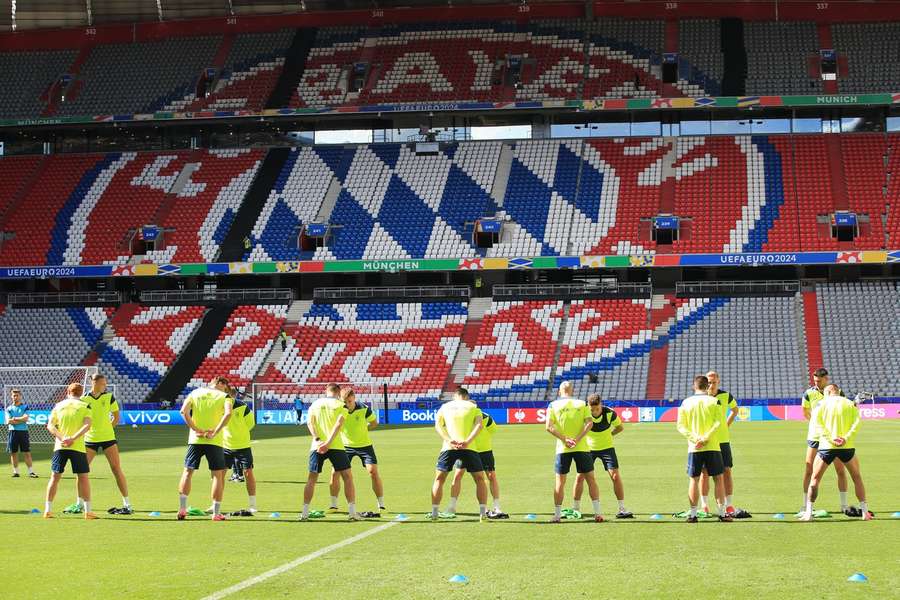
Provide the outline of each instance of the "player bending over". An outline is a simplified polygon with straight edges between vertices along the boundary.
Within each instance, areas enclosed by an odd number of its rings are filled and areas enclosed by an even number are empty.
[[[813,517],[813,507],[818,494],[818,490],[821,479],[830,464],[836,460],[845,465],[854,484],[855,493],[860,503],[859,508],[863,520],[870,520],[874,517],[868,510],[865,489],[861,475],[858,457],[856,457],[854,439],[860,424],[860,417],[857,405],[842,395],[838,386],[831,384],[824,389],[825,398],[819,402],[816,413],[817,424],[820,435],[818,451],[815,460],[804,512],[799,519],[803,521],[811,521]]]
[[[384,500],[383,483],[378,470],[377,459],[369,432],[378,425],[377,417],[371,408],[361,403],[357,402],[354,391],[348,386],[340,390],[340,398],[347,410],[348,414],[341,431],[341,438],[346,450],[348,461],[352,464],[353,457],[358,457],[370,476],[373,491],[376,497],[379,510],[386,510]],[[332,470],[330,485],[331,504],[329,510],[337,510],[337,503],[341,480],[336,470]],[[373,513],[366,513],[373,517]]]
[[[200,467],[201,458],[205,456],[212,478],[211,492],[213,512],[212,521],[226,520],[221,511],[221,505],[224,489],[224,477],[226,466],[223,445],[223,430],[231,418],[233,401],[228,392],[230,388],[228,380],[224,377],[219,376],[212,379],[208,386],[193,390],[185,399],[180,412],[190,430],[189,443],[184,463],[184,468],[179,485],[179,510],[177,516],[178,520],[183,520],[187,517],[188,503],[193,473]]]
[[[453,399],[443,404],[438,411],[436,416],[435,429],[443,441],[442,448],[438,458],[431,496],[433,508],[427,518],[437,520],[439,516],[439,507],[443,493],[443,487],[449,472],[458,461],[472,476],[476,485],[476,495],[479,506],[479,516],[481,521],[485,521],[488,487],[480,455],[473,447],[474,441],[484,426],[482,413],[470,399],[468,391],[464,388],[458,388],[454,394]]]
[[[123,508],[113,507],[108,510],[109,514],[131,515],[133,511],[129,498],[126,478],[121,467],[120,458],[114,427],[118,425],[120,420],[120,410],[116,400],[107,388],[107,378],[102,374],[96,373],[91,376],[91,391],[80,399],[91,409],[92,426],[85,436],[85,443],[89,466],[98,453],[102,451],[108,463],[122,497]],[[83,499],[78,495],[75,504],[66,508],[64,512],[71,513],[80,513],[83,508]]]
[[[626,509],[624,502],[624,491],[613,441],[613,436],[620,434],[624,428],[621,420],[615,411],[603,405],[601,398],[598,394],[591,394],[587,399],[592,419],[592,427],[588,432],[586,438],[592,461],[600,460],[612,481],[614,492],[618,502],[618,512],[615,517],[621,519],[633,518],[633,514]],[[580,513],[580,504],[585,476],[580,473],[576,478],[573,490],[573,510]]]
[[[482,427],[472,444],[474,450],[478,453],[488,480],[489,487],[493,502],[493,508],[486,513],[486,517],[493,520],[500,519],[508,519],[509,515],[501,511],[499,484],[495,468],[495,460],[492,447],[492,439],[498,428],[496,422],[486,413],[482,412]],[[448,513],[455,514],[458,500],[461,490],[463,477],[466,471],[461,462],[457,461],[451,486],[451,498],[448,507]]]
[[[314,495],[316,482],[326,459],[331,462],[332,467],[343,481],[345,495],[348,505],[348,515],[350,520],[359,520],[355,506],[355,490],[350,462],[340,435],[348,415],[347,409],[339,397],[340,389],[337,384],[331,383],[326,386],[326,395],[316,400],[309,408],[307,426],[312,438],[309,460],[309,472],[304,490],[303,507],[299,520],[304,521],[309,519],[310,505]]]
[[[51,475],[47,488],[43,518],[53,518],[52,503],[56,495],[59,483],[67,463],[71,463],[73,473],[76,475],[79,495],[84,501],[84,519],[93,520],[98,518],[91,510],[91,499],[89,477],[89,465],[86,455],[84,436],[91,427],[91,413],[89,407],[79,399],[85,390],[81,383],[71,383],[67,388],[67,397],[55,405],[50,414],[47,428],[55,440],[54,450],[51,463]]]
[[[7,452],[10,456],[12,468],[12,478],[20,477],[18,466],[20,452],[22,453],[30,479],[39,477],[33,470],[30,446],[30,438],[27,423],[29,419],[28,408],[22,401],[22,395],[20,389],[11,389],[11,404],[6,407],[6,421],[8,428]]]
[[[560,523],[565,492],[565,483],[573,461],[576,466],[576,470],[586,481],[593,506],[595,522],[604,522],[601,512],[599,497],[599,489],[595,478],[593,462],[585,438],[593,425],[590,409],[584,401],[573,397],[574,387],[572,381],[565,381],[560,386],[558,399],[550,403],[547,412],[545,430],[557,438],[556,450],[554,499],[555,511],[551,522]]]
[[[233,512],[231,516],[251,516],[257,512],[256,495],[256,482],[254,472],[254,463],[251,446],[251,431],[255,426],[255,416],[250,406],[241,400],[237,399],[237,389],[229,388],[229,395],[233,400],[232,415],[223,430],[224,457],[227,464],[232,464],[235,472],[241,472],[245,482],[248,496],[248,509]]]
[[[719,389],[720,378],[717,372],[709,371],[706,375],[709,382],[708,394],[718,400],[721,413],[721,424],[717,431],[723,462],[724,470],[722,479],[724,486],[726,513],[734,516],[735,512],[733,505],[733,480],[732,475],[733,459],[730,441],[730,428],[737,415],[737,401],[729,392]],[[709,490],[710,485],[708,473],[704,471],[701,476],[702,511],[710,515]]]
[[[813,385],[803,395],[801,402],[805,419],[809,421],[803,481],[803,492],[804,500],[801,514],[805,509],[807,494],[819,445],[820,432],[817,421],[814,417],[818,405],[824,398],[824,389],[829,383],[829,372],[824,368],[818,368],[813,375]],[[834,464],[837,480],[841,510],[846,516],[859,517],[863,514],[859,509],[848,504],[848,486],[846,470],[844,464],[839,461]],[[839,388],[839,395],[843,396],[843,392]]]
[[[709,383],[706,375],[699,375],[694,378],[693,384],[694,394],[684,400],[678,410],[677,429],[688,441],[687,473],[689,478],[688,496],[690,507],[689,515],[686,520],[689,523],[698,523],[697,513],[700,491],[699,479],[704,468],[714,480],[718,507],[719,522],[730,522],[734,519],[725,512],[725,499],[722,475],[724,469],[717,431],[721,424],[721,410],[717,399],[708,395]]]

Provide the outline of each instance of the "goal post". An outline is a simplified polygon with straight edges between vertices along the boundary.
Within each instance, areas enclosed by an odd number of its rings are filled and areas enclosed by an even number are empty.
[[[299,424],[306,423],[307,409],[315,400],[324,395],[325,384],[317,383],[254,382],[251,389],[256,413],[257,424],[298,424],[295,405],[298,400],[302,403],[302,416]],[[349,382],[334,382],[341,387],[350,387],[354,390],[358,402],[368,405],[374,410],[384,409],[382,386],[377,384],[360,384]]]
[[[54,366],[52,367],[0,367],[0,387],[2,391],[3,414],[2,419],[4,426],[0,427],[0,442],[5,444],[9,435],[9,428],[6,424],[6,408],[12,401],[11,396],[12,390],[17,389],[22,393],[22,401],[28,408],[29,417],[28,427],[30,442],[34,444],[50,444],[54,441],[46,427],[50,412],[55,404],[66,397],[67,386],[73,383],[81,383],[87,391],[90,387],[90,377],[99,370],[94,366]],[[109,385],[114,394],[116,385]]]

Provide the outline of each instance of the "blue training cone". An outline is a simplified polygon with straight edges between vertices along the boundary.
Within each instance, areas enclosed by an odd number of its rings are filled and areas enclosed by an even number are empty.
[[[469,582],[469,578],[463,575],[458,574],[454,575],[448,579],[448,582],[453,583],[457,583],[466,584]]]
[[[778,520],[783,520],[786,518],[785,517],[784,513],[777,513],[773,515],[772,518]]]
[[[395,521],[404,522],[409,520],[409,516],[404,513],[400,513],[395,516]]]
[[[273,512],[270,514],[270,518],[280,518],[281,516],[279,512]]]
[[[864,574],[857,572],[850,576],[846,581],[853,582],[868,582],[868,578]]]
[[[892,517],[895,518],[900,519],[900,511],[892,513]]]
[[[658,513],[654,513],[656,514],[652,514],[649,518],[652,520],[662,520],[664,516]]]
[[[151,511],[153,512],[149,512],[148,515],[150,517],[160,517],[161,515],[162,514],[158,511]]]
[[[41,511],[37,508],[33,508],[30,510],[30,514],[40,514]]]
[[[532,521],[537,520],[537,515],[533,513],[529,513],[524,516],[524,519],[527,520]]]

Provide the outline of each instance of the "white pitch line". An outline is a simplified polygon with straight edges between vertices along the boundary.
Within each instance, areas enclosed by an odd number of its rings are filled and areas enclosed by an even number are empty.
[[[296,559],[265,572],[207,596],[201,600],[218,600],[222,599],[291,570],[305,563],[385,530],[399,523],[395,521],[391,521],[320,549],[316,551]]]

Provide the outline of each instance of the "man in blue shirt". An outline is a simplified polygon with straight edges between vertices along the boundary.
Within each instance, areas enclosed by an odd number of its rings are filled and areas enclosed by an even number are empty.
[[[297,425],[302,425],[301,421],[303,410],[303,404],[302,399],[299,395],[294,401],[294,408],[296,413]]]
[[[28,472],[29,478],[38,478],[37,474],[33,471],[28,428],[27,423],[29,418],[28,413],[28,408],[22,401],[22,395],[20,389],[12,389],[11,394],[11,404],[6,407],[6,421],[9,428],[7,447],[7,451],[10,455],[13,473],[11,477],[16,478],[20,477],[18,466],[18,456],[19,452],[23,453]]]

